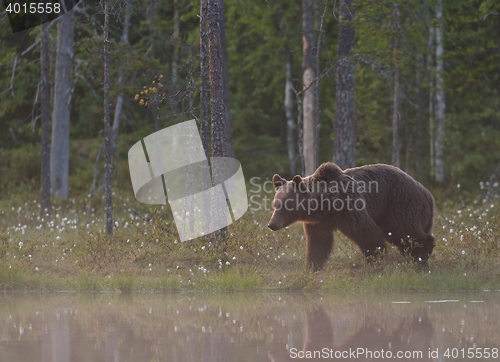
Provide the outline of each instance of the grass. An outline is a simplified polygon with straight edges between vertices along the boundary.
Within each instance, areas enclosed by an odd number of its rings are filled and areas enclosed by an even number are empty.
[[[301,226],[296,225],[274,233],[266,228],[271,211],[250,211],[241,219],[229,226],[227,243],[215,248],[206,237],[182,243],[179,239],[168,207],[150,208],[140,205],[131,197],[118,194],[114,196],[115,233],[108,238],[103,231],[103,199],[95,196],[91,205],[86,197],[54,202],[51,216],[39,217],[37,200],[16,196],[0,203],[0,290],[61,290],[92,291],[105,290],[126,292],[144,290],[164,291],[199,290],[229,291],[240,290],[463,290],[500,290],[500,202],[483,205],[479,202],[446,202],[438,206],[434,232],[437,244],[429,262],[430,270],[420,270],[390,247],[385,258],[367,264],[356,246],[337,232],[333,254],[324,270],[314,273],[305,268],[305,243]]]

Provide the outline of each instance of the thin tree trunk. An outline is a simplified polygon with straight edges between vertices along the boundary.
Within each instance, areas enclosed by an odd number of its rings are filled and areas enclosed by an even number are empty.
[[[111,160],[111,140],[112,136],[111,132],[110,115],[110,106],[109,95],[110,81],[109,77],[110,69],[109,34],[109,0],[101,0],[101,7],[103,8],[104,16],[104,47],[103,51],[104,59],[104,78],[103,82],[104,94],[104,105],[105,155],[104,170],[105,192],[105,216],[106,220],[105,225],[107,235],[113,235],[112,197],[111,176],[112,167]]]
[[[179,48],[177,44],[180,42],[179,35],[180,37],[180,17],[179,0],[173,0],[174,15],[173,24],[173,39],[174,43],[172,57],[172,61],[171,65],[172,69],[172,73],[171,88],[174,93],[177,92],[178,73],[179,55]],[[169,99],[172,110],[175,115],[179,112],[178,97],[171,97]]]
[[[319,159],[320,137],[320,72],[320,54],[322,38],[324,34],[323,27],[325,17],[328,6],[328,0],[326,0],[323,13],[322,12],[316,48],[315,62],[316,68],[315,73],[316,71],[317,78],[315,90],[315,117],[316,123],[315,128],[314,141],[315,145],[314,149],[315,161],[315,168],[319,167]]]
[[[413,140],[412,133],[412,127],[411,123],[407,120],[404,122],[405,134],[405,171],[407,174],[411,174],[411,152]]]
[[[231,113],[230,103],[229,80],[227,64],[227,44],[225,30],[225,13],[224,0],[220,0],[221,14],[221,38],[222,52],[224,79],[224,93],[225,115],[225,122],[226,144],[226,153],[227,157],[234,157],[233,143],[232,136]]]
[[[208,46],[207,21],[207,0],[201,0],[200,13],[200,70],[201,74],[200,97],[200,132],[203,146],[207,157],[211,154],[209,142],[210,138],[209,119],[209,87],[208,64],[208,54],[207,50]]]
[[[70,139],[70,124],[71,92],[72,84],[71,79],[73,58],[74,28],[74,19],[72,15],[67,14],[60,17],[58,21],[58,37],[56,61],[56,67],[53,114],[51,154],[50,164],[51,176],[51,194],[55,197],[66,198],[68,195],[68,186]]]
[[[227,148],[225,124],[224,79],[224,66],[222,46],[221,9],[220,0],[208,0],[207,13],[209,48],[209,55],[210,59],[209,64],[210,100],[211,122],[211,145],[212,157],[225,157]],[[212,162],[212,179],[213,185],[220,185],[226,178],[224,162]],[[227,227],[226,227],[215,233],[216,239],[214,243],[217,247],[218,241],[225,243],[227,235]],[[227,210],[215,210],[218,215],[224,214]],[[219,209],[221,205],[216,204],[215,208]]]
[[[179,4],[179,0],[173,0],[174,14],[174,19],[173,38],[176,43],[179,41],[180,29],[180,17]],[[179,49],[177,45],[175,45],[173,50],[172,59],[172,83],[175,87],[178,79],[178,69],[179,53]]]
[[[124,98],[123,92],[119,92],[121,93],[117,96],[115,107],[112,129],[111,150],[112,150],[111,154],[112,160],[116,155],[116,151],[119,131],[120,121],[121,116],[123,108]],[[127,1],[126,6],[124,23],[123,24],[123,31],[122,36],[120,40],[120,44],[124,45],[128,43],[128,37],[130,24],[131,6],[130,1]],[[125,73],[122,68],[120,69],[118,81],[120,89],[123,87],[125,80]]]
[[[303,121],[302,110],[303,112],[302,103],[302,99],[300,95],[301,94],[296,94],[297,106],[297,118],[298,140],[298,154],[300,159],[301,165],[301,175],[304,176],[306,171],[305,170],[305,162],[303,148],[304,129],[303,125]]]
[[[429,79],[428,83],[429,93],[429,118],[430,158],[430,177],[432,181],[435,181],[435,132],[434,108],[435,90],[434,77],[435,73],[433,63],[434,65],[435,43],[435,29],[431,24],[429,27],[429,34],[427,52],[427,72]]]
[[[425,107],[425,100],[424,89],[422,85],[422,73],[424,66],[423,54],[419,54],[417,57],[417,69],[415,73],[416,80],[416,84],[418,88],[417,101],[418,109],[416,131],[415,148],[416,148],[415,171],[416,180],[420,182],[424,181],[423,165],[425,156],[424,140],[426,119],[422,111]]]
[[[393,55],[394,63],[394,86],[393,105],[392,126],[393,134],[392,157],[392,165],[400,168],[400,153],[399,130],[399,86],[400,88],[399,79],[399,62],[398,58],[399,38],[399,14],[398,10],[397,5],[394,5],[395,28],[394,45]]]
[[[226,157],[226,152],[225,112],[224,91],[224,76],[222,48],[221,29],[221,11],[220,0],[208,0],[208,17],[209,57],[210,55],[209,68],[210,98],[211,115],[212,157]],[[214,185],[223,180],[215,175],[214,180]]]
[[[157,94],[153,96],[149,102],[149,109],[151,112],[153,116],[154,124],[154,130],[158,132],[161,128],[160,119],[160,112],[159,107],[160,103]]]
[[[315,128],[316,124],[315,89],[317,85],[316,80],[315,43],[313,39],[314,32],[313,21],[313,0],[302,0],[303,39],[303,85],[304,89],[303,104],[303,125],[304,129],[303,148],[305,164],[305,175],[311,175],[316,170],[315,149],[315,136],[316,132]]]
[[[155,32],[154,17],[156,16],[157,8],[157,0],[150,0],[148,9],[147,10],[147,16],[149,25],[149,29],[150,53],[152,58],[156,58],[156,43]]]
[[[41,208],[40,212],[42,216],[50,215],[50,99],[49,66],[48,32],[48,23],[43,23],[41,26],[41,157]]]
[[[444,53],[443,36],[443,25],[442,0],[436,0],[436,18],[439,25],[436,30],[436,114],[435,121],[436,119],[435,152],[435,162],[436,172],[435,179],[437,183],[444,184],[445,180],[445,164],[443,148],[443,144],[445,135],[444,131],[445,123],[445,110],[446,106],[445,99],[443,73],[444,75],[444,62],[443,57]]]
[[[293,93],[292,84],[292,62],[291,55],[288,53],[286,62],[285,87],[284,106],[287,123],[287,144],[288,154],[290,165],[290,170],[292,175],[296,175],[296,163],[295,144],[294,125],[293,110],[292,91]]]
[[[158,0],[152,0],[149,2],[149,6],[147,10],[147,15],[149,28],[150,48],[151,57],[154,58],[156,57],[156,42],[154,18],[155,18],[157,11],[157,6]],[[158,97],[156,93],[152,98],[149,103],[149,109],[153,115],[154,127],[154,131],[159,131],[161,127],[160,120],[159,104]]]
[[[356,141],[355,118],[354,87],[355,83],[354,62],[351,55],[351,51],[354,47],[355,35],[354,27],[350,23],[354,17],[354,11],[352,7],[353,0],[340,0],[339,37],[337,72],[336,101],[334,133],[334,161],[343,169],[355,166]]]

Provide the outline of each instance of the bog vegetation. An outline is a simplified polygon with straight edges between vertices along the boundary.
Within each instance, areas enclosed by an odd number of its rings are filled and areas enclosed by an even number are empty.
[[[0,290],[115,290],[124,291],[147,290],[345,290],[479,290],[500,288],[500,247],[499,243],[500,217],[500,205],[498,201],[484,203],[481,198],[474,199],[457,188],[447,192],[456,196],[439,198],[434,230],[436,246],[429,262],[429,270],[421,270],[394,249],[389,248],[386,257],[368,264],[355,244],[337,232],[333,254],[323,271],[313,273],[305,268],[305,242],[301,225],[295,225],[278,232],[272,232],[266,227],[271,214],[271,210],[257,210],[256,204],[266,196],[272,198],[272,193],[258,195],[244,217],[229,227],[227,243],[214,248],[209,237],[180,242],[169,206],[150,207],[136,202],[131,190],[125,189],[115,191],[113,202],[115,218],[114,235],[109,238],[104,231],[104,195],[98,194],[91,198],[84,194],[64,200],[55,200],[50,218],[39,214],[39,199],[29,191],[12,193],[0,202]],[[114,171],[118,174],[125,173],[127,168],[125,164]],[[83,172],[80,178],[91,177]],[[248,190],[256,187],[248,184]]]
[[[311,13],[316,56],[317,123],[313,129],[318,163],[332,160],[335,138],[338,80],[339,23],[356,31],[354,47],[347,51],[355,82],[352,90],[355,118],[355,164],[395,163],[430,189],[438,202],[434,233],[437,243],[430,261],[430,271],[421,272],[390,248],[385,259],[367,265],[353,243],[337,234],[334,254],[325,270],[315,274],[304,269],[304,239],[299,224],[275,234],[266,229],[271,210],[252,210],[229,228],[227,241],[215,249],[208,238],[180,243],[168,207],[147,207],[134,200],[126,158],[130,146],[156,130],[193,118],[198,120],[209,99],[201,91],[200,61],[206,61],[200,48],[200,4],[186,1],[153,1],[115,2],[109,0],[110,95],[117,148],[113,154],[114,236],[104,234],[103,167],[103,14],[100,8],[84,2],[74,12],[74,54],[66,60],[72,69],[71,83],[63,94],[72,94],[70,103],[69,198],[53,199],[50,216],[40,210],[41,159],[40,150],[40,28],[12,34],[5,12],[0,15],[0,289],[80,290],[293,289],[500,289],[499,260],[500,216],[500,150],[500,1],[488,0],[313,1]],[[221,0],[210,3],[225,4],[225,40],[219,38],[227,67],[226,117],[232,129],[224,134],[241,165],[247,181],[255,175],[266,181],[276,172],[288,178],[301,171],[300,140],[302,128],[303,79],[302,2]],[[56,82],[59,29],[56,21],[47,26],[49,78]],[[342,11],[350,11],[354,20],[345,22]]]

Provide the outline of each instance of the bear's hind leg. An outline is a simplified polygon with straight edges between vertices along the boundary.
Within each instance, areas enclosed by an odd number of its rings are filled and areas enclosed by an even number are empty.
[[[306,265],[314,271],[320,270],[324,266],[330,255],[333,247],[334,238],[333,233],[333,229],[324,223],[304,223],[303,226],[306,239]]]
[[[356,221],[346,222],[338,229],[344,234],[358,245],[358,246],[364,254],[366,258],[370,258],[370,259],[385,255],[386,242],[383,231],[379,228],[369,216],[365,214],[358,214],[355,220]]]

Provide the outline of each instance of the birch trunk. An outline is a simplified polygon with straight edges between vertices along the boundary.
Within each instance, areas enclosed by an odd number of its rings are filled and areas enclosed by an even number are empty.
[[[111,236],[113,233],[112,198],[111,177],[112,166],[111,161],[111,140],[112,136],[111,132],[110,115],[110,103],[109,99],[110,81],[109,77],[110,69],[109,34],[109,0],[101,0],[101,7],[103,8],[104,16],[104,32],[103,37],[104,47],[103,51],[104,61],[104,77],[103,81],[104,99],[104,120],[105,154],[104,171],[105,193],[105,216],[106,220],[105,224],[106,234]]]
[[[54,97],[52,133],[50,163],[51,194],[53,197],[66,198],[68,195],[68,185],[70,142],[70,117],[72,85],[71,78],[73,62],[74,24],[74,20],[73,15],[68,14],[60,17],[58,21],[58,37],[56,59],[56,67]]]
[[[445,162],[444,158],[443,145],[445,134],[444,130],[445,126],[445,110],[446,106],[445,99],[443,73],[444,75],[444,62],[443,57],[444,53],[443,36],[443,25],[442,0],[436,0],[436,18],[439,25],[436,29],[436,108],[435,112],[436,132],[434,145],[435,155],[435,179],[437,183],[444,184],[445,180]]]
[[[303,33],[303,83],[304,88],[303,103],[303,125],[304,129],[303,140],[303,147],[305,166],[305,176],[311,175],[316,170],[315,143],[316,109],[315,105],[316,97],[316,80],[315,45],[313,38],[314,29],[313,26],[313,0],[302,0],[302,7]]]

